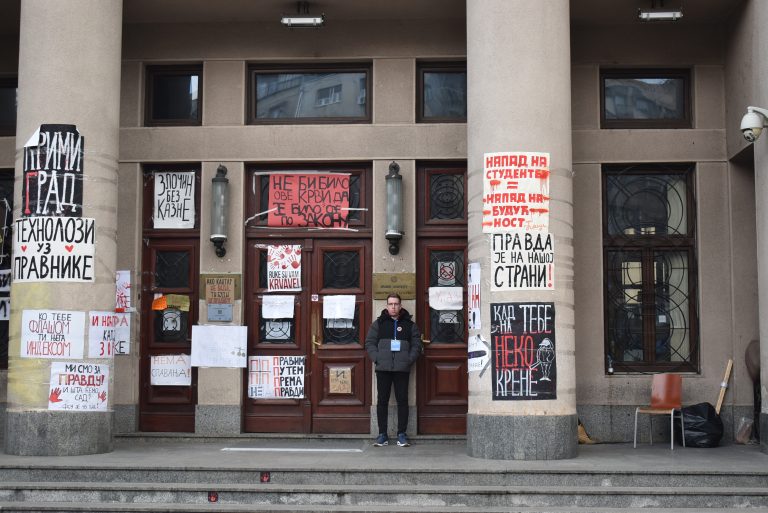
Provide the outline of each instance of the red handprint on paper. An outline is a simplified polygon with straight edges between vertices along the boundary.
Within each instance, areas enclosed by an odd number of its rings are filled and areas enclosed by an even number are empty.
[[[60,397],[61,393],[61,389],[57,387],[58,388],[56,388],[50,392],[49,401],[53,403],[61,402],[62,400]]]

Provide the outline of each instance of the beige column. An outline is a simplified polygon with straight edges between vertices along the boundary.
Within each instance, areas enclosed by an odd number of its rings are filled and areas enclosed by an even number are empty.
[[[84,140],[82,209],[76,215],[95,219],[95,256],[93,260],[93,282],[30,281],[13,283],[9,344],[8,404],[6,423],[5,451],[10,454],[33,455],[71,455],[107,452],[113,447],[113,419],[112,404],[113,360],[89,358],[86,320],[90,311],[113,311],[115,306],[115,276],[117,209],[117,175],[122,15],[122,0],[21,0],[18,112],[16,146],[15,219],[21,216],[24,145],[42,124],[74,124]],[[84,332],[83,358],[54,358],[21,356],[22,317],[25,310],[65,311],[84,314],[81,327],[72,325],[68,330]],[[54,410],[49,407],[51,368],[57,362],[75,364],[83,370],[98,365],[108,377],[104,408],[94,411]]]
[[[467,424],[467,449],[470,456],[497,459],[558,459],[574,457],[577,449],[574,350],[571,106],[569,1],[565,0],[484,0],[467,2],[468,128],[469,262],[479,262],[481,267],[481,336],[493,346],[490,303],[553,303],[555,314],[556,398],[535,399],[530,396],[495,399],[491,368],[482,376],[476,372],[469,374],[469,404]],[[554,237],[554,290],[491,290],[490,235],[482,230],[484,174],[484,154],[498,152],[541,152],[549,154],[549,231]]]

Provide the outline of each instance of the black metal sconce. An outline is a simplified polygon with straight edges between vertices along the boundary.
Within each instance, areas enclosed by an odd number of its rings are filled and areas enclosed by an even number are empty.
[[[220,259],[226,255],[226,251],[224,244],[227,240],[228,208],[228,187],[229,181],[226,176],[228,170],[225,166],[219,165],[217,169],[217,174],[212,180],[211,228],[211,234],[210,239],[215,247],[216,254]]]
[[[402,181],[402,177],[399,173],[400,167],[394,160],[389,166],[389,173],[386,177],[387,209],[387,230],[385,236],[389,243],[389,253],[396,256],[399,252],[399,244],[404,234],[403,229],[403,214]]]

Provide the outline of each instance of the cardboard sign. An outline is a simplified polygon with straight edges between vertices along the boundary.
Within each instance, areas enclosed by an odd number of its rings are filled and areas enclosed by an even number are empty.
[[[155,355],[151,356],[150,365],[150,371],[151,375],[150,382],[151,386],[191,386],[192,382],[192,368],[190,356],[185,354],[175,354],[173,355]]]
[[[549,215],[549,167],[550,157],[548,153],[519,152],[484,153],[483,221],[482,219],[483,233],[498,232],[515,230],[548,232]]]
[[[59,217],[28,217],[16,219],[13,237],[13,280],[20,282],[62,281],[67,282],[92,282],[95,278],[95,221],[91,218]]]
[[[21,216],[62,216],[77,217],[82,215],[83,191],[83,162],[84,140],[74,125],[42,124],[32,135],[24,146]]]
[[[555,331],[555,312],[554,303],[528,302],[530,303],[491,303],[491,346],[493,350],[492,400],[536,400],[557,399],[557,385]]]
[[[509,232],[491,235],[491,290],[554,290],[554,237],[548,233]]]
[[[117,354],[130,354],[130,314],[105,311],[89,311],[88,316],[88,358],[110,358]]]
[[[305,356],[250,356],[248,360],[249,379],[248,386],[248,397],[257,399],[304,398]]]
[[[52,362],[48,406],[48,410],[83,411],[108,411],[109,366],[82,362]]]
[[[22,315],[20,357],[47,358],[72,358],[79,359],[83,358],[85,313],[76,311],[42,310],[23,310]]]
[[[270,245],[268,249],[267,271],[268,275],[268,292],[281,291],[301,291],[301,261],[302,251],[300,245],[280,245],[274,246]]]
[[[195,227],[195,171],[168,171],[154,173],[154,206],[153,214],[154,229],[191,229]]]
[[[267,219],[268,226],[297,227],[346,228],[348,224],[349,191],[350,179],[349,175],[336,173],[290,174],[275,173],[270,175],[269,194],[269,211]]]

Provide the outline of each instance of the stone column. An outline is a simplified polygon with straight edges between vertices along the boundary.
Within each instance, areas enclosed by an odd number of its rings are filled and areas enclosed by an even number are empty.
[[[113,416],[112,405],[113,359],[89,359],[87,329],[83,320],[83,358],[21,357],[22,318],[24,310],[44,310],[84,312],[86,320],[89,311],[114,311],[117,213],[117,182],[122,14],[122,0],[23,0],[21,5],[18,104],[16,145],[15,220],[21,217],[24,145],[42,124],[74,124],[84,140],[82,167],[83,184],[82,205],[73,216],[95,219],[95,256],[93,260],[93,280],[89,282],[26,281],[13,283],[9,344],[8,405],[6,420],[5,451],[12,455],[73,455],[107,452],[113,448]],[[97,411],[61,411],[49,409],[51,366],[55,362],[102,366],[108,370],[107,408]]]
[[[492,369],[480,376],[475,371],[469,375],[469,403],[467,425],[467,449],[470,456],[494,459],[559,459],[575,457],[577,447],[577,423],[575,393],[573,262],[571,109],[569,0],[484,0],[467,2],[468,125],[469,262],[479,262],[481,267],[482,337],[493,346],[490,324],[490,304],[537,302],[555,304],[556,399],[534,400],[518,397],[511,400],[493,400]],[[507,290],[491,292],[490,234],[482,231],[484,184],[484,154],[496,152],[541,152],[549,154],[549,230],[554,240],[554,290]]]

